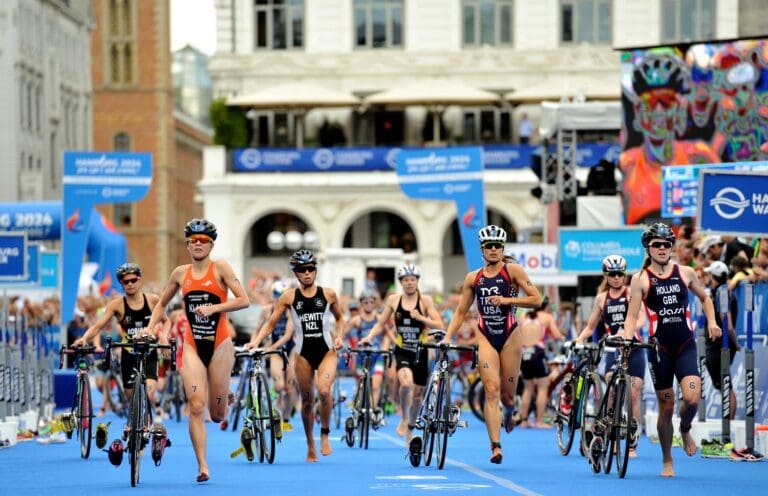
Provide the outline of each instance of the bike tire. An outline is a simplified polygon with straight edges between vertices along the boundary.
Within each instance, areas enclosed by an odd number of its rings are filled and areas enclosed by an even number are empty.
[[[437,426],[437,407],[438,395],[440,387],[439,381],[436,385],[438,389],[430,388],[430,393],[428,397],[425,396],[424,401],[429,401],[426,405],[425,430],[425,466],[429,466],[432,460],[434,450],[435,438],[437,434],[436,428]]]
[[[81,375],[79,379],[80,383],[80,401],[78,407],[78,426],[81,457],[88,460],[90,454],[92,437],[92,425],[93,419],[92,400],[89,383],[86,375]]]
[[[247,372],[244,368],[240,373],[240,378],[235,396],[235,400],[230,413],[230,419],[231,429],[233,432],[237,431],[241,414],[243,408],[246,390],[246,386],[248,379]]]
[[[630,434],[632,419],[631,377],[627,375],[622,377],[618,385],[614,403],[615,421],[615,439],[614,443],[616,460],[617,475],[621,478],[625,477],[629,460],[630,440]]]
[[[129,402],[123,386],[122,379],[119,374],[113,373],[107,376],[107,389],[108,387],[107,401],[110,407],[115,414],[124,418],[129,407]],[[115,382],[115,388],[110,387],[113,379]]]
[[[589,452],[591,440],[591,435],[593,432],[593,426],[598,414],[602,398],[602,387],[599,376],[594,373],[589,373],[586,378],[579,401],[580,415],[580,425],[581,435],[580,442],[581,454],[586,457]]]
[[[172,399],[174,414],[175,419],[177,423],[182,421],[182,410],[184,401],[183,396],[183,385],[181,377],[179,373],[175,372],[173,375],[173,387],[174,389]]]
[[[339,429],[341,424],[341,413],[342,405],[340,385],[340,381],[338,375],[334,378],[333,391],[333,398],[332,421],[337,429]]]
[[[562,412],[560,403],[558,400],[557,412],[555,420],[556,433],[559,451],[562,456],[567,456],[571,450],[575,435],[577,413],[578,409],[578,404],[573,401],[571,410],[567,415]],[[570,386],[574,392],[576,388],[576,380],[578,376],[573,376]]]
[[[366,450],[368,449],[369,434],[370,430],[371,406],[371,385],[369,376],[363,381],[362,404],[361,417],[359,426],[360,442],[360,447]]]
[[[146,407],[147,399],[145,386],[142,382],[138,387],[134,388],[132,399],[132,407],[130,413],[130,423],[129,450],[130,474],[131,486],[135,487],[139,482],[141,456],[143,440],[144,420],[146,416]]]
[[[612,415],[608,415],[613,407],[613,402],[609,400],[615,395],[616,385],[615,375],[611,380],[606,390],[606,394],[603,401],[601,402],[602,406],[600,414],[600,418],[606,420],[608,424],[608,428],[604,434],[604,440],[603,449],[605,454],[603,458],[603,472],[606,474],[610,473],[613,464],[614,452],[615,427],[614,423],[615,415],[614,411]]]
[[[441,379],[441,387],[439,388],[437,402],[437,410],[439,417],[437,432],[437,468],[441,471],[444,467],[447,454],[447,442],[450,430],[449,426],[451,405],[450,398],[450,384],[446,381]]]
[[[261,433],[262,455],[260,455],[260,462],[266,461],[270,464],[274,463],[275,455],[275,431],[273,427],[273,412],[271,398],[271,393],[269,383],[265,374],[261,373],[257,377],[257,387],[259,403],[258,412],[259,412],[258,429]]]

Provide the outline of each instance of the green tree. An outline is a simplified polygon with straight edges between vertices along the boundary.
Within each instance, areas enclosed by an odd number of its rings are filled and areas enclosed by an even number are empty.
[[[222,145],[229,149],[247,147],[248,143],[248,139],[247,118],[244,111],[238,107],[228,107],[225,98],[219,98],[212,101],[209,112],[210,119],[214,132],[213,142],[218,145]]]

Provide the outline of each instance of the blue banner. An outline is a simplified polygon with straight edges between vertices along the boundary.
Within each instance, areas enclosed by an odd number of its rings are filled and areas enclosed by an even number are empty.
[[[17,282],[23,280],[27,274],[26,256],[27,250],[27,240],[26,233],[0,233],[0,282]]]
[[[41,252],[40,269],[41,272],[40,283],[41,288],[59,288],[59,252]]]
[[[26,276],[17,282],[17,284],[38,286],[40,282],[40,247],[39,243],[27,243],[27,271]]]
[[[480,147],[403,150],[397,156],[397,173],[400,187],[407,197],[417,199],[442,200],[451,200],[455,202],[458,214],[458,224],[468,269],[469,271],[483,266],[483,261],[477,237],[477,231],[486,224],[486,212],[484,200],[483,166],[482,151]]]
[[[61,322],[63,326],[71,320],[76,302],[80,271],[88,237],[93,207],[98,204],[122,202],[134,202],[142,199],[149,189],[152,179],[152,157],[149,153],[64,152],[62,251],[62,287]]]
[[[29,241],[59,239],[60,235],[61,203],[56,201],[43,202],[0,203],[0,231],[25,231]]]
[[[259,148],[237,149],[233,150],[233,172],[334,172],[391,171],[396,168],[398,154],[402,151],[414,151],[425,150],[420,147],[348,147],[294,149],[292,148]],[[531,167],[532,155],[542,147],[535,145],[483,145],[482,149],[485,169],[517,169]],[[620,150],[619,144],[602,143],[600,144],[579,144],[577,150],[577,165],[584,167],[594,167],[604,158],[615,160]],[[463,147],[448,147],[446,148],[429,148],[429,150],[455,150]],[[551,154],[557,150],[554,145],[550,147]]]
[[[577,272],[581,274],[602,274],[602,260],[609,255],[619,255],[627,259],[627,267],[629,271],[639,270],[642,266],[645,253],[642,247],[641,236],[644,228],[627,228],[615,229],[595,229],[559,228],[559,239],[560,269],[565,272]]]
[[[768,173],[728,171],[705,170],[700,173],[700,189],[701,199],[699,203],[698,228],[703,230],[726,233],[730,235],[755,236],[760,237],[768,235]]]

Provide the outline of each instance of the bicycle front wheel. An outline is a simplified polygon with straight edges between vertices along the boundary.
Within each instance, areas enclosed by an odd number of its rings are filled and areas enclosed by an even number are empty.
[[[425,413],[423,417],[424,427],[423,433],[424,453],[425,456],[424,461],[425,466],[429,466],[431,462],[434,448],[436,417],[437,389],[437,383],[432,382],[429,386],[428,392],[424,397],[424,403],[422,407]]]
[[[341,424],[341,413],[342,405],[340,385],[340,381],[338,375],[334,378],[333,389],[332,399],[333,398],[332,420],[336,428],[339,429]]]
[[[273,464],[275,455],[275,432],[272,421],[273,413],[272,409],[271,394],[269,383],[265,374],[261,373],[257,376],[257,384],[258,418],[256,424],[257,428],[260,432],[261,444],[260,463],[266,459],[268,463]]]
[[[90,453],[92,434],[92,398],[90,392],[89,382],[86,375],[81,375],[79,379],[80,399],[78,407],[78,416],[77,421],[81,455],[82,459],[88,459]]]
[[[174,412],[174,416],[177,423],[182,421],[182,409],[184,401],[183,394],[184,396],[182,380],[180,375],[177,371],[173,375],[173,393],[172,400]]]
[[[362,382],[362,388],[360,406],[359,410],[360,416],[358,425],[359,431],[359,446],[367,450],[370,425],[371,405],[371,388],[370,377],[366,376]]]
[[[558,400],[555,422],[558,446],[561,455],[567,456],[571,449],[575,435],[577,412],[577,405],[572,405],[570,411],[564,412],[561,408],[561,402]],[[577,376],[574,376],[569,385],[572,392],[575,391]]]
[[[441,378],[437,398],[437,406],[436,410],[438,419],[436,436],[437,446],[437,469],[442,470],[445,463],[447,451],[447,442],[450,430],[449,425],[451,412],[450,395],[450,387],[447,381]]]
[[[139,386],[134,388],[131,400],[130,419],[129,453],[130,471],[131,486],[135,487],[139,483],[139,479],[141,456],[143,445],[144,423],[146,419],[147,411],[147,399],[145,385],[143,382],[139,382],[139,378],[135,378],[135,382],[139,383]]]
[[[230,419],[231,429],[233,432],[237,431],[240,417],[245,402],[246,384],[248,379],[247,372],[244,368],[240,373],[240,376],[234,402],[230,414]]]
[[[602,388],[599,376],[593,373],[587,375],[583,389],[579,400],[581,437],[580,441],[581,453],[584,456],[588,456],[593,435],[593,429],[594,423],[597,418],[598,412],[602,398]]]
[[[614,432],[615,438],[613,447],[615,451],[617,471],[619,477],[623,479],[626,474],[629,456],[630,446],[631,425],[633,416],[632,409],[631,384],[631,377],[627,375],[621,378],[617,384],[616,393],[614,400]]]

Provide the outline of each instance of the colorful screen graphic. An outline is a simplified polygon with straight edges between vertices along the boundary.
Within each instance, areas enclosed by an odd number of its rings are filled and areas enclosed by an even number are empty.
[[[624,174],[624,206],[626,223],[633,224],[660,217],[663,201],[661,183],[663,166],[705,164],[726,162],[765,160],[768,156],[768,43],[764,40],[741,40],[732,42],[682,45],[621,52],[623,120],[620,166]]]

